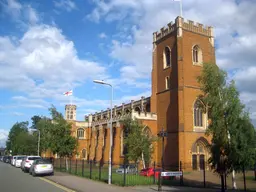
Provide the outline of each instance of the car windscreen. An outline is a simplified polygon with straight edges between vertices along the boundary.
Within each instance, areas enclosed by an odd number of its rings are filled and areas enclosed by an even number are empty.
[[[41,159],[41,157],[28,157],[28,160],[34,160]]]
[[[25,157],[19,156],[15,158],[17,159],[15,160],[21,160]]]

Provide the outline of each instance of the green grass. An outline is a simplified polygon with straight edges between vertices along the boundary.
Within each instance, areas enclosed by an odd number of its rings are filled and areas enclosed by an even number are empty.
[[[154,181],[154,177],[150,177],[142,176],[134,174],[126,174],[124,180],[124,174],[118,174],[114,171],[117,169],[113,167],[112,170],[112,183],[116,185],[122,186],[126,186],[147,185],[153,185],[159,183],[157,177]],[[61,170],[59,164],[55,164],[55,170],[58,171],[65,172],[82,177],[89,178],[90,178],[90,168],[88,164],[84,164],[84,172],[82,172],[82,165],[78,164],[76,168],[75,165],[70,166],[72,167],[67,172],[63,164]],[[101,173],[100,175],[100,170],[98,166],[92,165],[92,170],[91,179],[100,181],[108,183],[108,167],[104,165],[101,169]],[[178,185],[180,181],[179,179],[177,180],[172,177],[170,180],[163,180],[163,184],[166,185]],[[182,174],[189,174],[192,172],[185,172]]]
[[[154,183],[154,178],[152,177],[147,177],[134,174],[126,174],[125,182],[124,180],[124,174],[119,174],[115,173],[115,169],[113,169],[112,172],[112,183],[116,185],[122,186],[126,186],[145,185],[153,185]],[[55,167],[56,172],[57,171],[66,172],[75,175],[87,178],[90,178],[90,170],[88,166],[84,168],[84,173],[82,173],[82,168],[78,166],[76,171],[75,167],[71,167],[71,170],[66,171],[65,167],[62,167],[60,170],[60,167]],[[106,167],[101,168],[101,176],[99,172],[99,167],[95,167],[95,165],[92,169],[92,172],[91,179],[106,182],[107,184],[108,178],[108,168]],[[157,183],[157,179],[156,178],[155,183]]]

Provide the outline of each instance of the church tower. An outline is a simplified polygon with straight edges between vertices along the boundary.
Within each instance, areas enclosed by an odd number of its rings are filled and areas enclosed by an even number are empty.
[[[181,17],[177,17],[174,23],[170,23],[165,27],[161,28],[160,32],[153,33],[153,50],[152,83],[151,112],[157,112],[157,126],[158,132],[164,129],[168,134],[164,147],[164,163],[166,166],[175,165],[179,165],[179,162],[187,163],[198,168],[199,164],[202,159],[206,159],[208,155],[206,146],[210,139],[205,137],[205,132],[207,125],[207,117],[198,106],[198,102],[200,102],[197,98],[201,92],[200,87],[197,81],[197,78],[202,70],[203,63],[215,63],[215,52],[214,45],[213,28],[204,26],[202,24],[191,21],[186,21]],[[157,163],[161,164],[162,152],[161,142],[159,142]],[[200,148],[201,152],[197,153]]]
[[[75,121],[76,119],[76,105],[69,104],[65,106],[65,119],[67,120],[71,120]]]

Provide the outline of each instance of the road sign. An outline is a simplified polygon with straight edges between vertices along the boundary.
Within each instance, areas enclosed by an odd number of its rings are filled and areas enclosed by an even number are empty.
[[[182,176],[182,172],[181,171],[178,171],[174,172],[161,172],[161,176]]]

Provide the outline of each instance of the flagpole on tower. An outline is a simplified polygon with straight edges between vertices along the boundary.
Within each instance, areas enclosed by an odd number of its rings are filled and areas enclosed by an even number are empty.
[[[180,17],[182,17],[182,0],[180,0]]]

